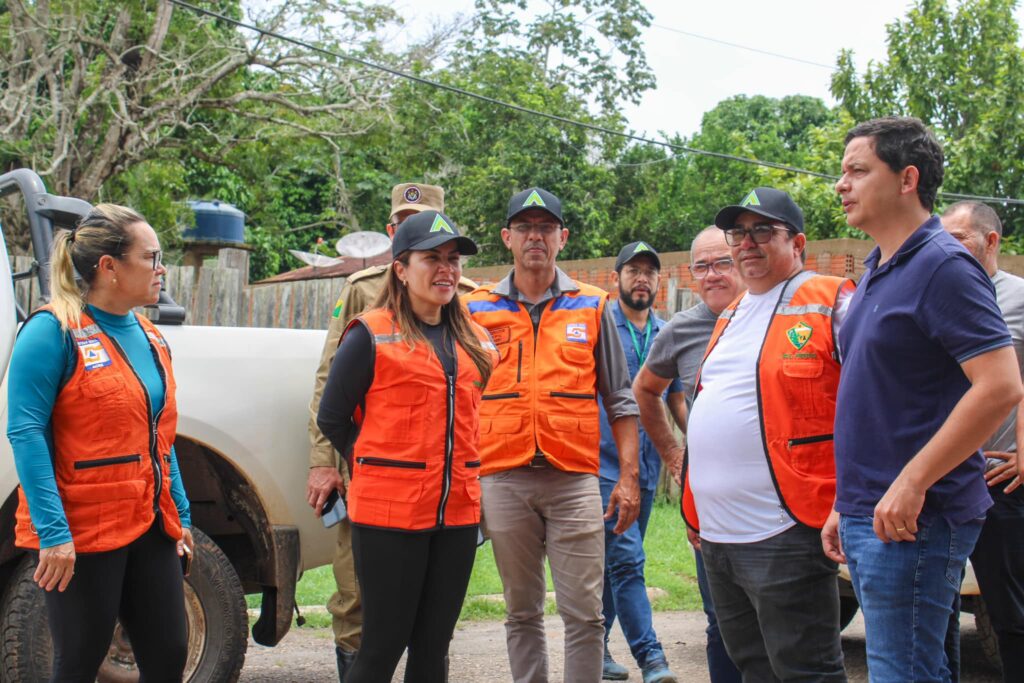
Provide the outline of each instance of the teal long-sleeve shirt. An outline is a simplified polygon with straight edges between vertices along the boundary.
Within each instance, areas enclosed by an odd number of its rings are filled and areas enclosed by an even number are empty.
[[[75,368],[77,350],[67,344],[67,338],[53,314],[43,313],[32,317],[20,332],[13,349],[8,378],[8,396],[9,416],[7,434],[13,448],[16,469],[29,506],[33,524],[40,538],[40,548],[47,548],[73,540],[57,488],[53,465],[52,412],[58,393]],[[115,315],[90,306],[88,311],[105,333],[121,345],[148,392],[155,412],[165,404],[165,387],[145,333],[134,314]],[[171,495],[184,527],[191,527],[190,509],[173,446],[170,455]]]

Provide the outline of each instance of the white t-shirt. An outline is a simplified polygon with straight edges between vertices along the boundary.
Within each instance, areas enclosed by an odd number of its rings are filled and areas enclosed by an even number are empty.
[[[687,430],[689,480],[700,522],[700,537],[713,542],[752,543],[775,536],[796,524],[782,506],[773,484],[761,433],[757,402],[757,359],[784,282],[763,294],[746,293],[701,371],[701,389],[692,407]]]

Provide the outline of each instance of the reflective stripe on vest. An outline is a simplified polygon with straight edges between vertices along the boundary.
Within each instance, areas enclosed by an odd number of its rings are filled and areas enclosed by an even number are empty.
[[[526,465],[540,451],[556,467],[565,471],[598,474],[600,442],[596,363],[595,355],[607,293],[598,288],[576,282],[580,290],[563,293],[544,307],[536,333],[528,310],[518,302],[492,293],[493,285],[484,286],[465,296],[464,300],[473,319],[489,331],[502,360],[490,379],[481,409],[481,434],[482,474],[486,475]]]
[[[167,537],[176,541],[181,538],[181,524],[170,492],[170,451],[177,430],[176,388],[168,348],[160,332],[148,319],[137,315],[165,384],[165,408],[157,415],[153,416],[148,392],[120,346],[83,311],[80,324],[68,329],[77,353],[75,370],[56,398],[52,415],[55,477],[76,552],[101,552],[123,547],[146,532],[158,514],[161,528]],[[19,486],[19,503],[16,515],[16,546],[38,549],[39,539],[32,524],[27,501]]]
[[[781,504],[794,519],[808,526],[821,529],[830,511],[835,497],[835,472],[832,436],[840,367],[835,349],[832,312],[840,293],[854,287],[852,280],[801,271],[787,282],[777,303],[760,350],[757,363],[757,397],[762,440],[773,482]],[[687,474],[688,452],[684,461],[684,491],[681,503],[684,518],[690,527],[699,530],[699,522]],[[705,353],[703,364],[728,326],[741,299],[737,299],[719,317]],[[701,392],[699,371],[696,382],[696,397]]]
[[[348,325],[364,324],[373,339],[373,381],[357,418],[360,430],[353,449],[351,483],[347,496],[348,514],[354,524],[413,531],[478,524],[480,519],[479,450],[479,408],[482,391],[481,376],[471,357],[458,343],[454,344],[456,376],[454,381],[448,378],[430,342],[419,341],[411,349],[401,336],[392,315],[384,309],[371,309]],[[485,330],[474,324],[473,329],[485,349],[491,344]],[[497,354],[492,351],[492,360],[497,363]]]

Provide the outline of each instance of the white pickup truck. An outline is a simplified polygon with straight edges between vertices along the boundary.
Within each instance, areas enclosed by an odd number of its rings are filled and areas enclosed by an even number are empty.
[[[305,501],[308,443],[306,429],[313,378],[326,332],[321,331],[183,326],[184,310],[164,294],[151,312],[171,346],[178,391],[179,416],[176,449],[191,508],[198,551],[185,589],[189,634],[189,656],[184,681],[198,682],[236,681],[243,664],[249,627],[244,594],[262,594],[261,614],[251,629],[254,641],[275,646],[291,626],[296,582],[304,570],[330,563],[335,538],[313,515]],[[18,481],[9,441],[0,437],[0,681],[21,682],[48,680],[52,656],[42,592],[31,581],[33,560],[13,543]],[[91,207],[83,200],[49,195],[37,174],[23,168],[0,176],[0,196],[22,194],[37,266],[24,273],[13,273],[0,234],[0,374],[5,376],[16,331],[26,312],[16,303],[12,279],[36,278],[44,296],[49,290],[48,263],[54,228],[71,225]],[[98,681],[139,680],[125,632],[118,627]],[[0,433],[6,434],[7,389],[0,386]]]

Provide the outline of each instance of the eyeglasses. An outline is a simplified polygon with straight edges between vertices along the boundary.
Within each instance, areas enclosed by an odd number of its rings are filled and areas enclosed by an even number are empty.
[[[154,250],[156,251],[142,253],[142,257],[146,259],[151,259],[151,266],[153,271],[156,271],[162,264],[162,250]],[[130,256],[126,253],[122,253],[121,256]]]
[[[726,242],[730,246],[739,246],[743,241],[745,236],[749,235],[753,242],[757,244],[764,244],[770,242],[775,231],[782,231],[788,233],[793,233],[789,228],[769,223],[758,223],[749,228],[734,227],[729,229],[724,230]]]
[[[643,276],[649,280],[652,280],[659,276],[660,272],[658,269],[649,267],[647,268],[640,268],[628,265],[622,268],[622,274],[632,278]]]
[[[734,262],[732,258],[726,257],[708,263],[702,261],[689,265],[689,269],[692,275],[696,279],[705,279],[711,271],[719,275],[725,275],[731,273],[734,267]]]
[[[509,229],[521,235],[525,235],[535,231],[544,236],[548,236],[552,234],[563,227],[560,223],[518,223],[509,226]]]

